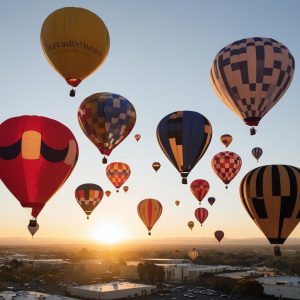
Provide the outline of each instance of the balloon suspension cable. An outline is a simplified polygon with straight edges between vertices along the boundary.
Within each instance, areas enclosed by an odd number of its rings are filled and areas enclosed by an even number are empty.
[[[107,158],[104,156],[102,160],[102,164],[107,164]]]
[[[256,130],[253,126],[251,129],[250,127],[250,134],[251,136],[256,134]]]
[[[77,92],[73,89],[71,89],[69,95],[71,97],[75,97],[75,92]]]
[[[150,232],[149,230],[148,235],[151,236],[151,231]]]

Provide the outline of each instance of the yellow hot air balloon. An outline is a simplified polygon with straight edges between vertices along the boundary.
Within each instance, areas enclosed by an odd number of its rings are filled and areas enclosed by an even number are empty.
[[[110,43],[109,32],[103,21],[95,14],[89,10],[77,7],[64,7],[53,12],[46,18],[42,26],[40,36],[42,48],[47,59],[54,69],[73,87],[77,87],[81,81],[97,69],[102,63],[108,54]],[[75,96],[75,92],[72,88],[69,96]]]
[[[140,202],[137,207],[138,214],[140,218],[148,229],[148,235],[151,235],[151,230],[154,225],[157,221],[161,215],[162,211],[162,207],[161,203],[157,200],[149,198],[150,199],[145,199]]]

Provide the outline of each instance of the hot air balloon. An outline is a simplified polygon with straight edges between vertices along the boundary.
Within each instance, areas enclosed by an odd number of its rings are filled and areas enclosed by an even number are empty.
[[[193,221],[189,221],[188,224],[187,224],[190,229],[191,230],[192,230],[194,226],[194,222]]]
[[[28,226],[27,227],[32,237],[32,239],[35,234],[39,229],[39,225],[36,220],[37,219],[31,219]]]
[[[145,199],[140,202],[137,207],[137,211],[140,218],[148,229],[148,235],[151,235],[151,230],[155,224],[158,220],[162,213],[162,208],[163,210],[161,203],[157,200],[149,198],[150,199]]]
[[[296,167],[287,165],[268,165],[256,168],[246,174],[240,184],[240,194],[241,202],[251,218],[264,234],[271,244],[283,244],[290,234],[300,221],[299,215],[300,209],[300,194],[298,188],[300,191],[300,169]]]
[[[218,242],[220,243],[220,242],[224,237],[224,232],[220,230],[216,230],[218,231],[215,231],[214,235]]]
[[[42,26],[40,39],[43,51],[50,65],[73,87],[77,87],[81,82],[101,65],[108,53],[110,44],[109,33],[103,21],[95,14],[89,10],[77,7],[64,7],[53,12],[47,17]],[[70,96],[75,96],[75,92],[73,88],[70,93]]]
[[[78,203],[86,214],[87,215],[87,219],[89,219],[89,216],[101,201],[103,197],[103,191],[101,187],[95,184],[90,183],[86,183],[81,185],[76,188],[75,193],[75,197]]]
[[[199,256],[199,252],[195,249],[197,248],[193,248],[192,250],[187,253],[189,254],[187,254],[189,258],[193,261]]]
[[[281,43],[273,39],[269,38],[254,37],[239,40],[221,49],[215,58],[212,66],[210,76],[213,87],[219,98],[249,126],[257,126],[260,121],[264,116],[279,100],[287,90],[293,78],[295,63],[294,59],[288,48]],[[251,128],[251,134],[255,134],[255,129]]]
[[[76,164],[78,156],[78,147],[77,142],[73,134],[66,126],[59,122],[49,118],[38,116],[19,116],[4,121],[0,126],[0,172],[2,181],[23,207],[32,208],[31,215],[36,218],[46,203],[63,184],[67,180]]]
[[[259,159],[263,153],[263,151],[260,147],[256,147],[252,149],[252,154],[257,161],[257,163]]]
[[[201,202],[208,192],[210,187],[208,182],[206,180],[202,179],[196,179],[191,183],[190,188],[192,192],[195,197],[199,202],[199,205]]]
[[[112,162],[114,163],[110,163],[106,168],[106,174],[108,178],[111,182],[117,189],[117,193],[118,191],[118,189],[126,182],[129,177],[131,173],[130,168],[126,163],[120,162]]]
[[[177,200],[175,202],[176,206],[179,206],[180,202],[181,201]]]
[[[108,191],[105,191],[106,196],[109,197],[111,195],[111,191],[107,190]]]
[[[123,189],[125,192],[126,193],[129,189],[129,187],[128,186],[124,186]]]
[[[212,167],[216,174],[225,184],[227,189],[229,184],[238,173],[242,165],[242,161],[240,157],[240,156],[233,152],[225,151],[226,152],[221,152],[215,155],[212,160]]]
[[[154,162],[152,165],[153,168],[156,172],[160,169],[161,165],[159,162]]]
[[[195,211],[195,216],[197,220],[198,220],[201,225],[202,226],[204,222],[207,218],[208,217],[208,213],[207,209],[200,207],[202,208],[197,208]]]
[[[225,145],[226,148],[230,145],[233,139],[231,135],[227,134],[225,134],[220,137],[221,142]]]
[[[213,197],[209,197],[208,200],[209,204],[212,206],[214,203],[216,199]]]
[[[183,184],[187,184],[187,177],[193,168],[205,153],[210,143],[212,135],[212,127],[208,119],[199,113],[192,111],[179,111],[166,115],[159,123],[157,129],[157,138],[160,146],[164,153],[181,175]]]
[[[78,111],[78,120],[81,128],[85,134],[104,156],[103,163],[107,162],[106,156],[109,156],[113,149],[119,145],[129,134],[134,126],[136,121],[136,114],[134,106],[126,99],[120,95],[109,93],[96,93],[86,98],[81,104]]]
[[[140,134],[135,134],[135,138],[137,142],[140,140],[141,136]]]

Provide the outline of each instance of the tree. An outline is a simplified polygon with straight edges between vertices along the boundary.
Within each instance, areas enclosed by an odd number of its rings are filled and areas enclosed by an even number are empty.
[[[144,264],[140,263],[139,263],[137,267],[137,270],[140,280],[144,282],[146,281],[146,269]]]
[[[154,282],[156,275],[158,267],[159,266],[157,266],[152,263],[147,263],[146,266],[146,273],[148,281],[152,284]]]
[[[163,267],[162,266],[158,266],[156,274],[156,281],[160,283],[163,283],[164,281],[165,275],[165,271]]]
[[[263,287],[255,280],[240,280],[237,287],[239,293],[245,296],[259,297],[263,295]]]

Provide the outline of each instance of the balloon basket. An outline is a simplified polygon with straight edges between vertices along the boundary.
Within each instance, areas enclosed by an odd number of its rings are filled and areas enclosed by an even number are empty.
[[[182,184],[187,184],[187,178],[182,178]]]
[[[251,129],[250,127],[250,134],[251,136],[256,134],[256,130],[253,126]]]
[[[75,97],[75,93],[76,94],[74,89],[71,89],[69,95],[71,97]]]
[[[103,157],[102,162],[102,164],[107,164],[107,158],[105,157]]]

